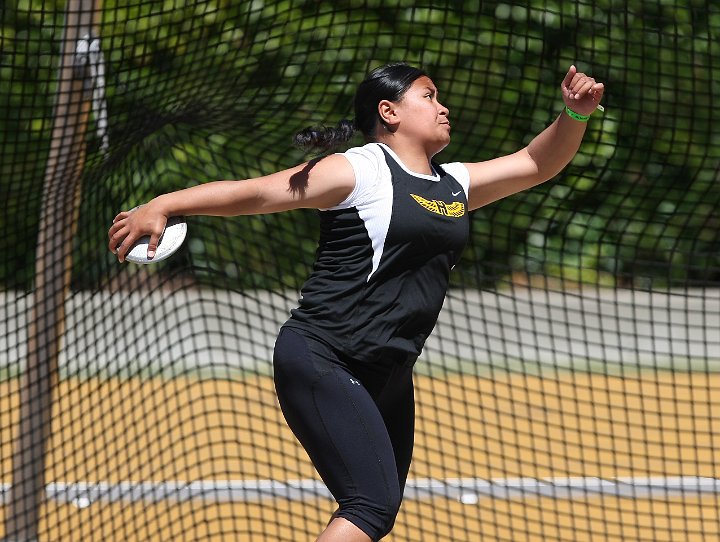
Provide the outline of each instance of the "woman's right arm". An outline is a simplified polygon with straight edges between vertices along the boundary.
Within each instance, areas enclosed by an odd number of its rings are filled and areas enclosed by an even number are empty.
[[[342,202],[353,190],[355,183],[354,171],[349,161],[342,155],[334,154],[299,165],[293,168],[257,178],[239,181],[216,181],[161,195],[133,211],[123,211],[116,216],[108,233],[109,239],[108,248],[117,255],[119,262],[124,261],[127,252],[137,240],[146,235],[150,236],[148,255],[153,256],[169,216],[211,215],[216,216],[230,216],[272,213],[300,208],[329,208]]]

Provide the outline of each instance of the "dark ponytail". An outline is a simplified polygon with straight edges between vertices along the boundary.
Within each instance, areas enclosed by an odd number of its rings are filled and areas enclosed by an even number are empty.
[[[335,127],[309,127],[302,130],[295,135],[293,141],[296,146],[307,152],[310,151],[327,152],[336,148],[340,145],[349,141],[355,133],[355,127],[353,122],[343,118]]]
[[[394,63],[377,68],[370,73],[358,87],[354,100],[355,114],[354,121],[342,120],[334,127],[325,127],[321,128],[309,127],[297,133],[294,138],[295,145],[306,151],[327,152],[350,140],[357,129],[364,135],[366,141],[374,141],[375,131],[381,120],[378,113],[378,103],[382,100],[399,101],[415,80],[422,76],[428,75],[424,71],[404,63]]]

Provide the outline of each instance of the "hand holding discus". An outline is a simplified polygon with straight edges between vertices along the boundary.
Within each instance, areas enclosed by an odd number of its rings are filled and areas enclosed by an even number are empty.
[[[178,250],[183,243],[187,232],[187,224],[183,217],[178,216],[168,217],[159,213],[153,213],[150,206],[141,206],[129,211],[123,211],[116,216],[108,233],[109,239],[108,247],[117,257],[120,262],[127,260],[139,264],[147,264],[161,261],[168,258]]]

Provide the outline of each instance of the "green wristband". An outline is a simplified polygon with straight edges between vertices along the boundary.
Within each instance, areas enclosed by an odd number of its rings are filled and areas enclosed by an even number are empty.
[[[572,110],[567,106],[566,105],[565,110],[566,114],[575,120],[582,122],[586,122],[590,119],[590,115],[582,115]]]

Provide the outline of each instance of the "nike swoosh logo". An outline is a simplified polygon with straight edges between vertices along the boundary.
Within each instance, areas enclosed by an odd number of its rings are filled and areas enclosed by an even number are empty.
[[[452,195],[455,196],[459,195],[462,191],[457,191],[459,192],[452,192]]]

